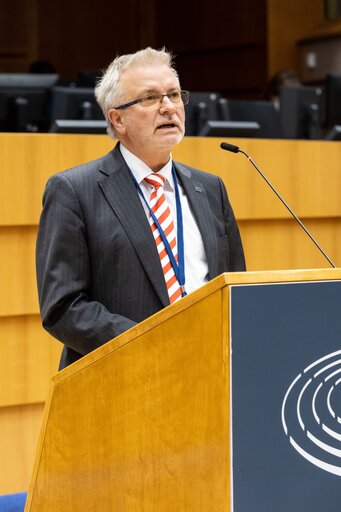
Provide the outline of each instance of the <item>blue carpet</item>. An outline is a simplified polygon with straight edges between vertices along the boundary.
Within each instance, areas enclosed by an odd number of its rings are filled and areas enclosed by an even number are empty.
[[[23,492],[21,493],[12,494],[6,495],[0,495],[0,512],[24,512],[24,509],[27,496],[27,492]]]

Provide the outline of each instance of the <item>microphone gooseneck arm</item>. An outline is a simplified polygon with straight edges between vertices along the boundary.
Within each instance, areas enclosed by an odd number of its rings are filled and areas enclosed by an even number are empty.
[[[259,168],[250,156],[246,152],[235,145],[223,142],[220,147],[225,150],[236,153],[241,153],[246,157],[261,176],[276,195],[294,218],[309,237],[311,240],[323,255],[332,267],[336,269],[335,265],[325,252],[312,235],[309,231],[301,221],[274,187],[268,179]]]

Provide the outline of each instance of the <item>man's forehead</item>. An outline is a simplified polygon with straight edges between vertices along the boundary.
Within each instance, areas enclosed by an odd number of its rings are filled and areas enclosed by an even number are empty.
[[[179,86],[179,81],[173,70],[166,65],[149,65],[145,66],[137,66],[127,69],[122,74],[122,85],[148,91],[151,90],[155,90]]]

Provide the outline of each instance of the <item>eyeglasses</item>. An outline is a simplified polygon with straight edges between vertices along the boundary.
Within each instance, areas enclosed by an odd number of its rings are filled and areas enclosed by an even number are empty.
[[[188,104],[190,95],[189,91],[178,90],[165,94],[150,94],[142,98],[140,98],[113,108],[118,109],[125,109],[136,104],[140,103],[144,107],[153,107],[162,104],[164,98],[166,97],[174,104],[180,104],[182,101],[183,105]]]

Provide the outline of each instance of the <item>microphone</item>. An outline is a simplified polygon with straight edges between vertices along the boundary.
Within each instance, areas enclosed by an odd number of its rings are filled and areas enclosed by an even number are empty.
[[[220,148],[234,153],[241,153],[247,157],[247,158],[261,176],[284,205],[293,217],[309,237],[319,250],[333,268],[336,268],[335,264],[331,260],[315,239],[308,230],[305,226],[293,211],[274,187],[252,159],[246,152],[235,145],[224,142],[220,143]]]

